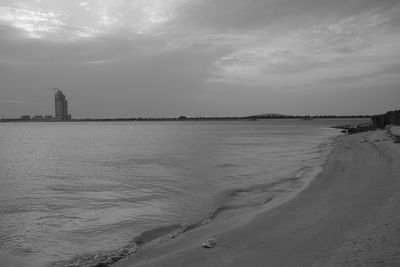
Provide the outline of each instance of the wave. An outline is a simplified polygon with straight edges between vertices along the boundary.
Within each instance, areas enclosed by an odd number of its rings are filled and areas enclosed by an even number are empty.
[[[194,222],[183,224],[173,224],[155,228],[143,232],[136,236],[125,246],[117,250],[93,254],[83,255],[76,257],[71,260],[53,263],[52,266],[83,267],[104,267],[109,266],[127,256],[135,253],[144,246],[152,242],[160,243],[166,240],[177,237],[179,235],[195,229],[209,223],[223,213],[232,210],[262,206],[269,203],[278,195],[285,192],[290,192],[297,189],[300,178],[312,167],[305,167],[298,170],[292,177],[271,183],[261,184],[229,190],[222,193],[222,204],[216,208],[206,216]]]
[[[211,222],[223,213],[239,209],[255,207],[261,207],[271,202],[278,196],[284,193],[298,192],[300,188],[303,188],[310,183],[310,179],[316,176],[315,170],[321,166],[330,149],[325,149],[330,147],[335,138],[332,138],[315,147],[314,153],[318,153],[322,157],[315,157],[318,161],[303,167],[294,172],[290,177],[284,178],[274,182],[270,182],[263,184],[258,184],[246,187],[240,187],[222,192],[219,198],[220,205],[213,210],[206,216],[194,222],[183,224],[173,224],[155,228],[145,231],[136,236],[125,246],[117,250],[87,255],[82,255],[68,261],[54,263],[52,266],[83,267],[106,267],[128,256],[136,253],[143,247],[152,243],[158,244],[200,227]],[[313,158],[307,160],[315,160]]]

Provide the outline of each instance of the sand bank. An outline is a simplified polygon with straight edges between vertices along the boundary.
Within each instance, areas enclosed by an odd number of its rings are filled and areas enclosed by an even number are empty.
[[[376,131],[344,136],[337,139],[334,147],[323,167],[322,171],[312,183],[295,198],[265,212],[262,208],[243,210],[242,217],[227,213],[209,224],[169,240],[164,244],[144,248],[114,265],[118,267],[129,266],[310,266],[400,266],[400,144],[394,144],[386,131]],[[210,238],[216,239],[216,247],[209,249],[202,248],[202,243]]]

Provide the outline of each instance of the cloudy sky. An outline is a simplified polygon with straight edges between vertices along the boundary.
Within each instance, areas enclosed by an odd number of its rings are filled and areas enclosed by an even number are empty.
[[[69,108],[74,118],[99,117],[248,115],[264,113],[305,114],[374,114],[400,108],[400,1],[395,0],[83,0],[0,0],[0,117],[15,117],[24,114],[54,114],[54,94],[51,88],[62,88],[69,101]]]

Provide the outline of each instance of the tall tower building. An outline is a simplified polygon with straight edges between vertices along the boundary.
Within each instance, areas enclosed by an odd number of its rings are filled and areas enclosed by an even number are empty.
[[[55,116],[56,120],[69,120],[70,118],[69,114],[68,113],[68,102],[65,97],[61,90],[57,89],[55,96]]]

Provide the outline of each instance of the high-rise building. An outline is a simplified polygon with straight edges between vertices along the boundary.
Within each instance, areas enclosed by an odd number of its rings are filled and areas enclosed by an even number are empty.
[[[68,102],[65,97],[65,96],[62,92],[62,91],[57,89],[55,96],[55,116],[56,120],[68,120],[70,119],[70,115],[68,113]]]

